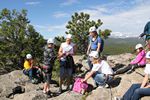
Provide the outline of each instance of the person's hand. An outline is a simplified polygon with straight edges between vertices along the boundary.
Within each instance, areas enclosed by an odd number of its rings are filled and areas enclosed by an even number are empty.
[[[83,79],[81,79],[82,84],[84,82],[86,81]]]
[[[65,53],[66,57],[67,56],[71,54],[68,52]]]

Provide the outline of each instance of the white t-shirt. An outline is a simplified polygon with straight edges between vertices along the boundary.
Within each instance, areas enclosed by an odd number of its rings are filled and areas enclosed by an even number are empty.
[[[145,74],[150,74],[150,64],[146,64],[145,71],[144,69]]]
[[[101,62],[97,64],[93,64],[92,72],[93,71],[97,71],[104,74],[113,74],[113,70],[112,69],[106,61],[102,60]]]
[[[62,48],[62,52],[64,53],[69,52],[67,53],[73,54],[74,53],[74,49],[73,48],[75,44],[72,43],[68,44],[65,42],[63,43],[62,43],[60,47]],[[62,59],[60,60],[65,60],[65,56],[60,58]]]

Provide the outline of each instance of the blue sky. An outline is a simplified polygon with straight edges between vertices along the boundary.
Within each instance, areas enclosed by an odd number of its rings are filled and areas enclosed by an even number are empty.
[[[28,17],[31,22],[32,25],[34,25],[35,29],[39,32],[46,38],[65,35],[65,31],[67,31],[68,30],[64,27],[71,18],[71,15],[75,12],[83,12],[87,13],[91,15],[91,20],[94,20],[101,19],[104,24],[99,28],[101,29],[105,29],[107,28],[112,30],[112,37],[118,37],[116,36],[123,37],[133,37],[138,36],[141,32],[142,34],[144,26],[150,19],[150,0],[1,0],[0,5],[0,10],[4,8],[21,10],[22,9],[27,9],[28,11]]]

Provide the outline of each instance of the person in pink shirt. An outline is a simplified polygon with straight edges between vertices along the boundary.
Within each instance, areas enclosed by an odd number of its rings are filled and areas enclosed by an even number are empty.
[[[135,59],[131,61],[129,65],[119,69],[113,73],[116,75],[117,74],[121,74],[127,72],[127,74],[129,74],[133,72],[135,68],[142,67],[144,67],[146,64],[146,58],[145,57],[146,53],[144,49],[143,48],[142,44],[137,44],[135,47],[137,54],[136,58]]]

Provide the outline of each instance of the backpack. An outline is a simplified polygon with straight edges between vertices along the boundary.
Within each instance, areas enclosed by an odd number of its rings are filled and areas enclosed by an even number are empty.
[[[81,80],[83,78],[76,78],[75,81],[73,88],[73,91],[79,93],[84,94],[85,92],[86,90],[87,92],[88,84],[86,82],[82,83]]]
[[[25,92],[25,88],[24,88],[21,86],[17,86],[12,89],[12,93],[9,94],[5,97],[7,98],[11,98],[9,97],[14,96],[12,97],[13,99],[15,94],[20,94]]]

